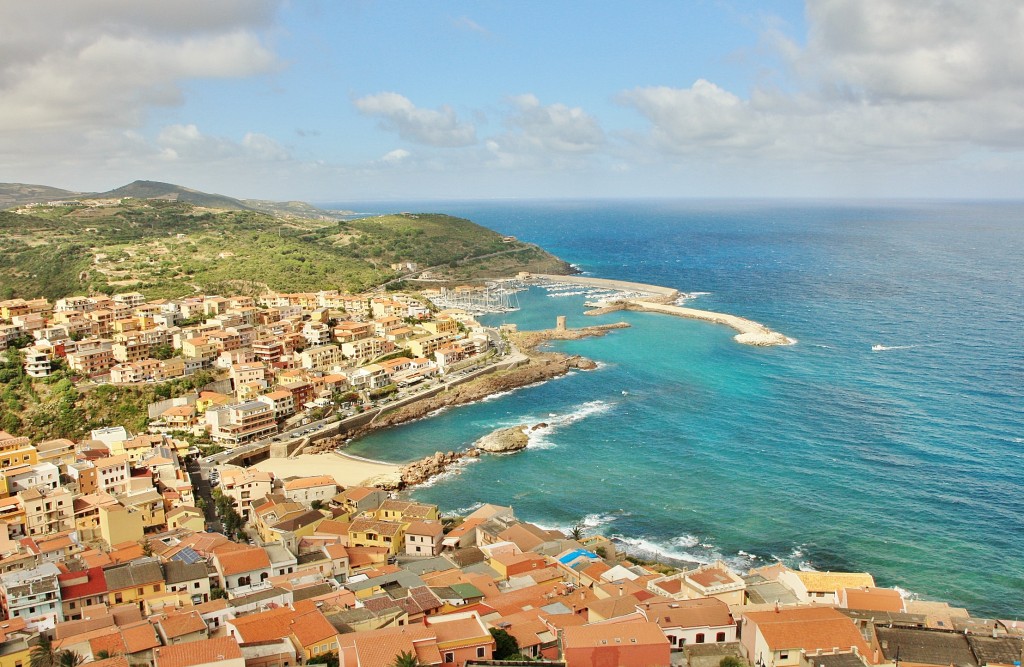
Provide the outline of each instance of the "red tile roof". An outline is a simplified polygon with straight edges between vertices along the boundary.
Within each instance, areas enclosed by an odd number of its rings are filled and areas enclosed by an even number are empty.
[[[218,551],[215,556],[224,575],[234,575],[271,567],[269,556],[264,549],[257,547],[252,547],[228,552]]]
[[[191,667],[195,665],[209,664],[231,659],[243,659],[242,652],[236,641],[230,637],[221,637],[176,645],[160,647],[154,650],[156,667]]]
[[[74,572],[58,575],[58,581],[60,582],[61,598],[65,600],[78,599],[101,594],[107,591],[107,586],[102,567],[93,567],[80,572]],[[71,584],[66,582],[81,580],[84,576],[88,579],[84,582]]]

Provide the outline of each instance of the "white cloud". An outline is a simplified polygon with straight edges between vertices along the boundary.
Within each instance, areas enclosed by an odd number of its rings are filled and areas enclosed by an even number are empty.
[[[411,156],[410,152],[404,149],[397,149],[390,151],[380,158],[380,162],[386,164],[397,164],[407,160]]]
[[[537,97],[531,94],[515,96],[511,101],[516,111],[505,122],[517,132],[517,138],[523,143],[534,149],[559,153],[587,153],[597,151],[605,142],[604,132],[596,119],[579,107],[572,108],[560,103],[544,106],[540,102]]]
[[[649,133],[633,140],[637,146],[662,153],[723,161],[745,158],[815,162],[821,166],[836,161],[907,163],[956,158],[974,146],[1016,150],[1024,146],[1024,20],[1024,6],[1012,0],[985,2],[950,0],[939,3],[922,0],[808,0],[809,35],[807,47],[801,48],[772,29],[768,37],[791,66],[787,90],[755,88],[746,99],[702,78],[688,88],[643,87],[620,94],[620,102],[637,110],[651,123]]]
[[[452,21],[453,26],[460,30],[471,32],[487,37],[492,36],[489,30],[467,16],[460,16]]]
[[[354,105],[362,114],[379,118],[380,128],[394,132],[406,140],[437,147],[459,147],[471,145],[476,142],[475,128],[472,124],[460,122],[452,108],[444,106],[437,110],[418,108],[407,98],[394,92],[385,92],[363,97],[354,101]]]

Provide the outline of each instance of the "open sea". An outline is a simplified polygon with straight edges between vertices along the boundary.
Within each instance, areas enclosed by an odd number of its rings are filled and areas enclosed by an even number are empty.
[[[973,614],[1017,619],[1024,609],[1024,203],[902,202],[898,203],[669,201],[340,203],[340,207],[375,213],[400,210],[448,212],[540,245],[591,275],[663,285],[699,294],[687,305],[751,318],[800,341],[792,347],[754,348],[735,343],[727,327],[648,313],[615,313],[597,318],[583,317],[583,297],[551,297],[538,288],[519,294],[521,311],[482,318],[488,323],[515,322],[523,329],[551,327],[562,313],[573,327],[624,320],[634,325],[601,338],[555,344],[555,350],[592,357],[600,366],[368,436],[351,445],[353,454],[402,463],[441,450],[460,450],[499,426],[549,423],[522,454],[485,457],[412,492],[413,497],[462,513],[484,502],[512,505],[520,518],[556,528],[582,522],[589,531],[619,537],[637,551],[700,561],[722,559],[741,569],[780,559],[795,567],[873,572],[878,584],[967,607]]]

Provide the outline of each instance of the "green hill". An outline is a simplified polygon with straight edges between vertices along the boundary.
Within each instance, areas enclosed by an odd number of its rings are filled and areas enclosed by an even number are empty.
[[[71,199],[78,197],[81,193],[48,186],[16,183],[0,183],[0,210],[32,203]]]
[[[463,219],[437,214],[400,214],[347,221],[299,216],[289,212],[274,214],[231,207],[233,199],[155,182],[140,181],[75,203],[36,206],[0,212],[0,298],[44,296],[53,299],[79,293],[139,291],[151,298],[172,298],[199,292],[228,294],[333,289],[361,291],[401,276],[390,268],[391,263],[414,262],[437,278],[465,281],[513,274],[521,270],[552,273],[568,272],[569,266],[535,246],[502,238],[498,233]]]
[[[213,208],[231,210],[250,210],[241,200],[217,194],[210,194],[177,185],[155,181],[138,180],[127,185],[105,192],[89,196],[98,199],[108,199],[129,197],[141,199],[159,199],[192,203],[199,206]]]

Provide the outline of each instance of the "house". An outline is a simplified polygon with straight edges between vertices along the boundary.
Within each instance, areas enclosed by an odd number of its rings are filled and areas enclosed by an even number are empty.
[[[219,487],[224,495],[232,499],[234,508],[244,520],[248,521],[250,517],[250,501],[264,498],[272,492],[273,480],[273,473],[250,469],[245,469],[233,466],[226,466],[221,469]]]
[[[246,667],[245,659],[237,642],[231,637],[216,638],[168,646],[158,646],[153,649],[153,654],[155,661],[155,667]]]
[[[824,572],[793,570],[787,568],[778,575],[778,581],[792,590],[800,601],[804,603],[809,602],[836,604],[838,600],[838,592],[845,588],[875,587],[875,583],[872,576],[867,573],[833,572]]]
[[[810,654],[822,651],[836,653],[856,653],[872,663],[870,649],[857,627],[851,619],[832,607],[777,608],[772,611],[748,612],[744,615],[739,628],[742,655],[750,662],[767,667],[796,667],[801,664],[801,653]]]
[[[186,599],[193,605],[199,605],[210,601],[211,590],[210,579],[205,561],[188,563],[173,559],[163,564],[166,590],[171,593],[179,593],[179,599]]]
[[[284,495],[288,500],[310,506],[315,501],[325,505],[337,494],[338,486],[333,477],[329,475],[322,475],[289,480],[283,485]]]
[[[259,586],[272,575],[271,561],[266,551],[258,547],[244,547],[236,549],[218,549],[213,555],[213,563],[223,588],[230,591],[237,589]]]
[[[655,594],[677,600],[683,600],[707,597],[715,597],[730,605],[743,605],[746,585],[743,579],[731,572],[726,564],[721,561],[672,575],[652,580],[648,585],[648,590]]]
[[[402,523],[363,518],[357,518],[349,525],[348,540],[351,547],[381,547],[387,549],[390,555],[397,555],[404,545],[404,527]]]
[[[183,644],[205,640],[209,638],[210,633],[206,623],[198,611],[193,610],[189,611],[177,611],[170,613],[166,613],[151,619],[164,646]]]
[[[93,567],[81,571],[65,573],[58,576],[64,621],[81,619],[84,613],[88,613],[94,608],[105,607],[108,589],[103,568],[99,567]]]
[[[18,495],[25,513],[25,529],[28,536],[47,535],[75,529],[73,495],[62,487],[55,489],[42,486],[19,492]]]
[[[277,432],[277,427],[274,409],[265,402],[254,401],[222,406],[207,410],[205,414],[206,422],[210,429],[210,437],[214,442],[233,447],[263,438]]]
[[[905,611],[904,599],[897,590],[864,586],[857,588],[843,588],[838,595],[838,605],[843,608],[871,611],[875,611],[901,613]]]
[[[716,598],[701,598],[692,600],[643,602],[636,607],[647,621],[656,623],[667,637],[672,649],[681,649],[685,646],[697,644],[735,642],[737,638],[736,633],[736,626],[727,604]]]
[[[564,628],[562,638],[562,652],[566,667],[600,666],[635,667],[669,666],[671,659],[669,641],[657,624],[647,621],[609,622]]]
[[[174,530],[182,528],[195,532],[201,532],[205,530],[205,516],[202,510],[195,507],[182,505],[166,513],[167,530]]]
[[[441,653],[441,665],[463,665],[471,659],[488,660],[493,658],[496,642],[476,611],[469,611],[430,617],[425,620],[426,627],[435,633],[437,650]]]
[[[444,534],[443,526],[440,521],[430,520],[416,520],[407,525],[405,531],[405,555],[426,557],[436,556],[440,553]]]
[[[164,572],[156,558],[144,558],[121,565],[109,568],[104,573],[108,590],[108,604],[112,606],[123,604],[133,604],[142,609],[147,600],[159,598],[163,596],[165,592]]]
[[[44,563],[32,569],[16,571],[0,574],[0,609],[5,619],[19,618],[24,620],[28,629],[37,632],[51,630],[60,622],[64,620],[58,576],[60,572],[56,565],[49,563]]]

